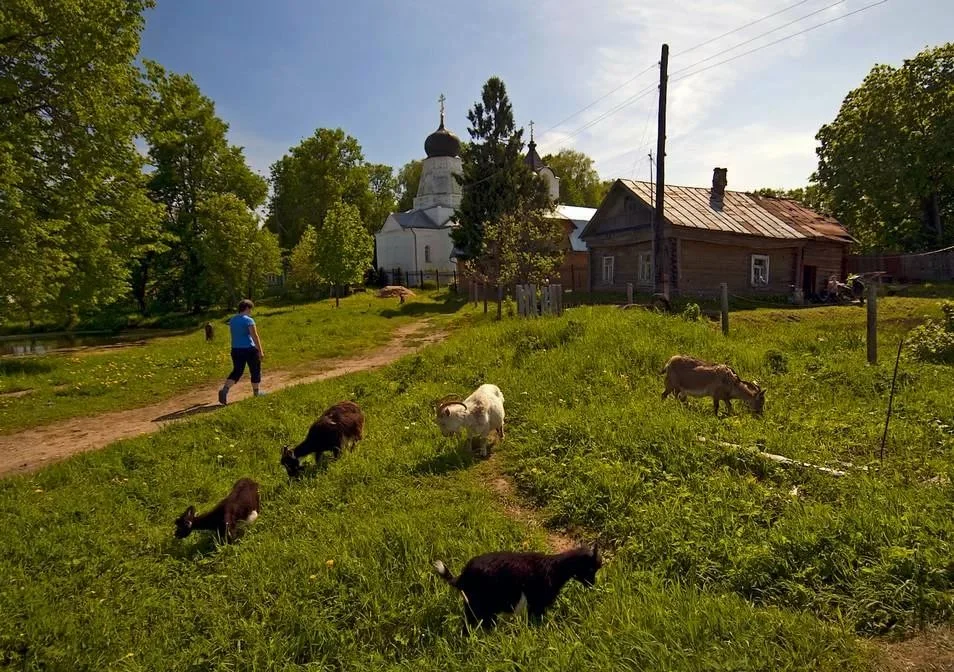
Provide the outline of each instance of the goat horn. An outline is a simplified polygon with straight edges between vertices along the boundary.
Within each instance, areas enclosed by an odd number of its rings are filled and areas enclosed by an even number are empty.
[[[450,402],[455,401],[461,401],[460,395],[455,394],[449,394],[451,395],[446,395],[435,401],[435,406],[440,407]]]
[[[462,401],[456,400],[451,400],[440,404],[437,410],[441,410],[449,406],[457,404],[462,406],[466,409],[467,408],[466,404]]]

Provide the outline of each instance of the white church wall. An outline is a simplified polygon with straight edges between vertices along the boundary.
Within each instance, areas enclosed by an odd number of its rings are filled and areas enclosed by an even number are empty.
[[[399,268],[403,271],[408,270],[414,270],[414,242],[410,232],[399,227],[395,230],[383,230],[375,235],[376,252],[378,266],[390,272],[395,268]]]
[[[425,209],[438,204],[455,210],[459,206],[461,198],[461,186],[453,176],[454,173],[460,174],[462,170],[462,160],[458,157],[430,157],[423,160],[422,172],[417,194],[414,200],[414,209]]]

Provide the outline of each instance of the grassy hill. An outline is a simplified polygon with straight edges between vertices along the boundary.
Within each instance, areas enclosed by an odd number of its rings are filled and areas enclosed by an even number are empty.
[[[407,670],[572,669],[866,669],[875,663],[866,637],[949,621],[954,607],[952,548],[954,411],[951,368],[903,360],[887,457],[882,465],[877,458],[892,363],[864,364],[864,310],[849,307],[736,313],[728,339],[713,324],[610,308],[578,308],[557,319],[479,324],[459,331],[449,341],[384,369],[298,388],[229,407],[209,416],[0,483],[0,663],[20,669],[292,669]],[[509,474],[552,526],[569,528],[582,539],[599,538],[614,550],[594,589],[568,586],[541,628],[510,621],[491,633],[462,636],[462,600],[432,574],[429,562],[440,557],[455,571],[476,553],[506,548],[547,548],[544,534],[509,515],[486,481],[495,469]],[[736,416],[716,419],[708,401],[662,401],[659,369],[670,355],[681,352],[727,362],[768,389],[765,417],[756,419],[736,403]],[[430,402],[449,392],[465,393],[481,382],[495,382],[505,391],[508,437],[491,464],[475,462],[435,430]],[[279,447],[297,441],[321,410],[339,398],[355,398],[367,414],[367,439],[338,461],[324,460],[300,481],[290,483],[278,463]],[[239,544],[221,547],[202,537],[173,540],[173,521],[189,504],[212,505],[243,475],[263,484],[263,515]],[[882,302],[882,354],[890,353],[902,332],[935,308],[933,302],[890,297]],[[819,465],[855,464],[846,477],[773,465],[749,450],[751,446]]]

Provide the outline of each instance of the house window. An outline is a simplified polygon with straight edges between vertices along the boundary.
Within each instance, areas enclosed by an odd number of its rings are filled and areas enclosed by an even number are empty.
[[[769,286],[769,256],[753,254],[751,257],[751,285],[755,287]]]
[[[603,284],[612,285],[614,281],[614,270],[615,256],[604,256],[602,260],[602,278]]]
[[[424,250],[424,259],[425,263],[431,263],[431,250],[429,245],[425,245]]]
[[[652,255],[648,252],[643,253],[639,253],[638,260],[638,281],[642,284],[651,284],[653,280],[652,273]]]

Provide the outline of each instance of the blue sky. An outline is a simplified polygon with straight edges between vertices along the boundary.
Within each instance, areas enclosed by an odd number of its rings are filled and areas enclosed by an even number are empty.
[[[876,0],[610,0],[532,2],[528,0],[486,0],[479,2],[404,0],[397,2],[309,0],[162,0],[148,13],[141,54],[177,72],[191,74],[230,127],[231,142],[244,146],[252,167],[266,176],[270,164],[318,127],[340,127],[358,139],[368,160],[398,166],[423,155],[423,139],[438,125],[438,95],[447,96],[447,126],[466,140],[466,114],[489,75],[504,79],[520,125],[535,121],[541,153],[571,146],[592,156],[603,178],[649,179],[648,151],[655,148],[656,93],[649,93],[583,131],[577,130],[654,84],[659,74],[653,69],[566,123],[559,122],[657,62],[662,41],[671,47],[667,181],[675,184],[708,186],[713,166],[727,166],[730,189],[803,186],[815,165],[814,136],[820,125],[834,118],[844,97],[877,62],[898,65],[924,48],[954,39],[954,0],[893,0],[677,82],[678,70],[811,13],[818,13],[696,66],[703,67],[869,5]],[[785,8],[792,9],[689,53],[678,52]]]

